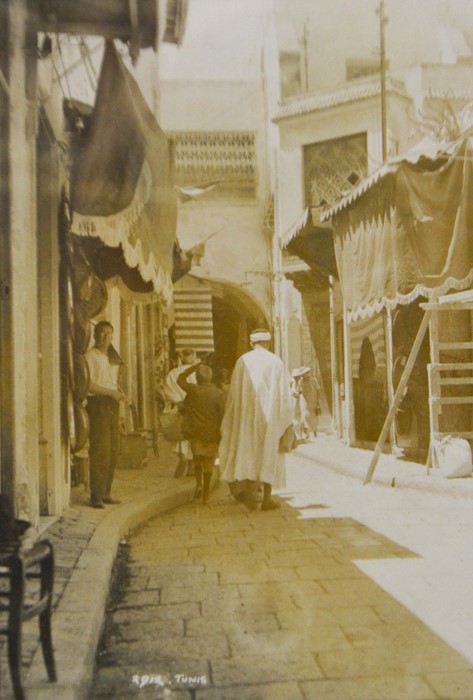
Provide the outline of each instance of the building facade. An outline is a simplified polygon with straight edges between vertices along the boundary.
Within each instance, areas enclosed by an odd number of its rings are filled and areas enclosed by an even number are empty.
[[[156,312],[154,326],[148,324],[151,311],[120,292],[125,285],[101,279],[96,270],[87,278],[95,291],[82,287],[73,260],[75,253],[68,225],[67,191],[70,165],[70,126],[67,113],[74,100],[80,97],[84,84],[93,95],[97,80],[94,46],[104,43],[98,37],[126,39],[132,60],[139,63],[140,50],[150,56],[166,34],[171,41],[181,40],[185,15],[182,2],[160,3],[144,2],[137,23],[132,22],[120,3],[99,3],[82,10],[74,3],[29,3],[18,0],[1,3],[0,83],[3,95],[0,104],[0,159],[2,191],[1,255],[1,363],[0,459],[1,491],[12,500],[16,515],[27,519],[37,526],[41,515],[59,515],[69,504],[77,473],[73,458],[86,427],[83,411],[77,398],[84,369],[77,357],[78,344],[85,347],[91,335],[91,322],[105,313],[116,326],[119,338],[117,350],[127,356],[128,388],[137,401],[139,418],[151,427],[150,409],[151,397],[140,397],[139,372],[146,373],[156,360],[149,344],[132,350],[125,347],[133,323],[159,328],[166,325]],[[80,133],[84,125],[81,114],[74,117],[75,130]],[[72,66],[67,46],[75,45],[76,65]],[[129,357],[137,356],[133,378]],[[87,315],[81,315],[86,301],[92,304]],[[152,348],[165,352],[157,340]],[[151,84],[148,95],[152,96],[157,86]],[[71,389],[69,401],[65,386]]]
[[[356,9],[340,1],[323,7],[300,2],[289,14],[286,2],[279,0],[275,14],[276,32],[279,39],[279,68],[281,97],[272,117],[279,130],[277,157],[276,220],[284,277],[282,296],[285,322],[283,349],[288,365],[310,364],[318,375],[325,394],[326,423],[351,444],[373,443],[377,438],[394,391],[393,368],[395,349],[388,329],[390,321],[381,314],[374,314],[372,319],[354,321],[348,317],[338,281],[330,232],[330,220],[322,221],[324,212],[381,167],[384,159],[393,160],[409,150],[414,161],[427,149],[458,136],[471,120],[472,93],[469,88],[473,67],[469,29],[473,19],[469,6],[455,7],[441,0],[431,3],[384,3],[385,18],[375,14],[372,3],[358,3]],[[384,41],[384,63],[381,75],[380,45],[382,34]],[[416,443],[417,437],[405,437],[404,444]],[[411,336],[417,324],[413,318]],[[392,430],[391,441],[398,439]]]
[[[203,350],[198,331],[207,333],[207,348],[215,366],[232,370],[238,356],[247,350],[249,333],[256,326],[274,327],[273,313],[276,281],[272,264],[274,223],[273,190],[270,163],[271,157],[268,82],[262,61],[261,34],[265,35],[269,4],[263,2],[251,10],[251,23],[243,12],[228,12],[228,6],[212,7],[212,28],[195,24],[188,49],[179,56],[171,48],[172,58],[162,69],[159,120],[174,146],[176,184],[192,194],[179,204],[177,229],[180,245],[189,253],[192,263],[190,272],[175,285],[181,300],[185,294],[188,305],[195,299],[193,318],[180,314],[179,305],[175,308],[175,330],[178,348],[185,343]],[[206,295],[210,304],[211,321],[206,330],[197,326],[200,299]],[[210,61],[205,38],[213,30],[214,59]],[[194,333],[181,327],[193,320]],[[191,195],[201,188],[202,195]]]

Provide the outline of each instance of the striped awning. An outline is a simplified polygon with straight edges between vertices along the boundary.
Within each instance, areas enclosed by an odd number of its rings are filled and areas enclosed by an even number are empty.
[[[367,319],[354,321],[350,323],[351,352],[352,370],[353,378],[359,378],[359,369],[363,340],[368,338],[372,347],[377,369],[383,371],[386,367],[386,347],[385,340],[384,319],[383,314],[379,314]]]
[[[173,293],[174,299],[175,325],[176,351],[187,347],[191,347],[198,352],[214,352],[214,345],[212,307],[212,297],[210,287],[199,286],[195,289],[174,289]]]

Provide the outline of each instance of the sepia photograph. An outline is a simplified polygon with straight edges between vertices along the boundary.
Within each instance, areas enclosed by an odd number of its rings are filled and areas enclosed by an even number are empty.
[[[0,0],[0,700],[473,700],[473,2],[469,0]]]

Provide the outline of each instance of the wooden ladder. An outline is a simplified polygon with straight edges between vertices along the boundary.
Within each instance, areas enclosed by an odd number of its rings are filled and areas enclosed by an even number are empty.
[[[433,451],[433,441],[441,439],[447,435],[469,439],[473,439],[473,430],[440,431],[440,418],[444,406],[473,404],[473,376],[444,376],[445,372],[455,371],[464,373],[473,372],[473,362],[443,362],[441,358],[442,352],[452,352],[468,350],[473,351],[473,341],[461,342],[441,342],[439,338],[439,313],[446,311],[466,311],[471,312],[473,308],[473,302],[462,303],[453,301],[443,303],[437,302],[422,304],[423,308],[431,311],[430,328],[430,346],[431,362],[428,366],[429,398],[430,430],[430,440],[429,453],[427,465],[429,469],[434,466]],[[470,386],[470,395],[462,396],[450,396],[443,393],[444,388],[454,386]]]

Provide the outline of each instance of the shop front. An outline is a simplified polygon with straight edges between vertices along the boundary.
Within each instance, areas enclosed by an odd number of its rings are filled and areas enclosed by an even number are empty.
[[[151,48],[156,52],[161,41],[181,43],[186,19],[187,0],[145,0],[139,3],[116,0],[80,3],[72,2],[12,0],[0,4],[0,157],[2,217],[0,243],[1,310],[0,359],[0,490],[13,505],[16,515],[38,525],[40,515],[58,516],[69,506],[71,491],[71,447],[82,442],[86,427],[80,400],[84,393],[84,364],[79,358],[88,336],[91,318],[117,307],[109,282],[100,277],[89,258],[82,262],[89,273],[81,281],[74,266],[78,253],[73,242],[70,211],[71,196],[64,188],[69,179],[67,134],[64,129],[63,102],[71,104],[74,90],[93,83],[88,41],[93,34],[95,47],[103,45],[98,36],[117,41],[135,63],[141,50]],[[129,264],[144,276],[160,305],[171,289],[172,244],[154,251],[146,247],[150,238],[144,233],[119,239],[111,248],[121,246]],[[169,153],[158,149],[156,157],[164,158],[163,174],[168,175]],[[138,86],[129,85],[134,103],[140,99]],[[150,112],[141,128],[151,130],[152,116]],[[73,47],[77,60],[68,61],[67,47]],[[83,121],[78,118],[75,131],[82,132]],[[156,200],[150,199],[148,206],[156,212]],[[82,213],[104,214],[96,210]]]
[[[390,434],[392,444],[421,459],[425,458],[433,430],[429,416],[429,407],[434,399],[429,392],[428,368],[434,362],[471,362],[471,319],[460,313],[442,314],[434,336],[431,326],[423,337],[417,337],[424,314],[424,303],[470,288],[473,280],[473,247],[471,232],[473,223],[471,142],[467,136],[431,157],[405,158],[384,166],[362,183],[349,195],[324,213],[332,221],[336,259],[344,305],[347,348],[351,358],[345,369],[352,393],[350,412],[353,442],[361,437],[376,442],[408,361],[414,343],[418,340],[409,380],[405,387]],[[442,417],[444,432],[458,432],[460,422],[471,429],[471,407],[465,394],[469,378],[464,381],[456,373],[447,400],[452,404]],[[470,412],[465,424],[465,411]]]

